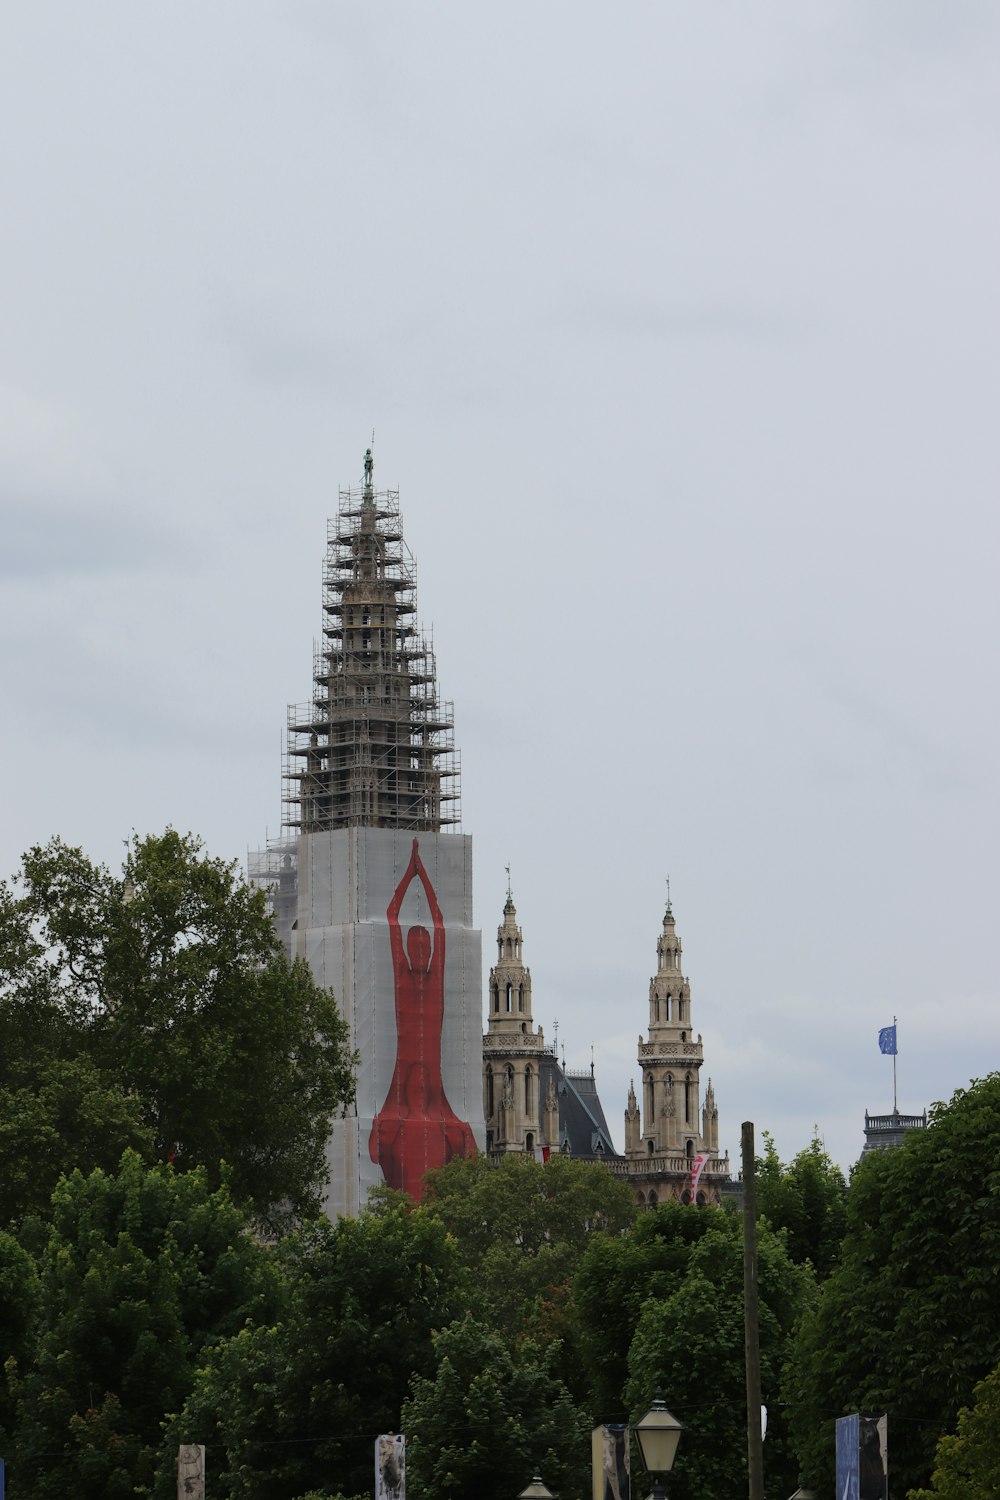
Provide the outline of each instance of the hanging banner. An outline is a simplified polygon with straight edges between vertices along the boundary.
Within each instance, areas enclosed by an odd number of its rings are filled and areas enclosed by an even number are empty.
[[[177,1494],[178,1500],[205,1500],[205,1447],[201,1445],[181,1445],[178,1451],[178,1469]]]
[[[696,1204],[698,1186],[705,1167],[712,1157],[710,1152],[701,1152],[692,1161],[690,1196],[692,1205]]]
[[[630,1500],[630,1456],[629,1427],[620,1425],[602,1425],[592,1429],[592,1500]]]
[[[485,1145],[482,1087],[482,964],[480,932],[472,926],[472,840],[467,835],[372,829],[345,829],[301,836],[298,851],[299,901],[295,952],[306,959],[317,982],[332,990],[349,1025],[351,1046],[358,1054],[355,1110],[347,1119],[334,1121],[328,1151],[328,1214],[358,1214],[373,1187],[382,1182],[420,1198],[424,1174],[456,1155],[472,1155]]]
[[[387,1434],[378,1436],[375,1442],[375,1500],[405,1500],[405,1437],[401,1434]]]

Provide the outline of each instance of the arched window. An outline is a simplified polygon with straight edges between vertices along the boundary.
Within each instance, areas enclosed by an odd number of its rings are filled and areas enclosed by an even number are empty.
[[[645,1206],[645,1194],[640,1190],[636,1196],[636,1204],[641,1207]]]
[[[518,989],[518,1011],[523,1013],[524,1007],[524,993],[523,984],[519,984]]]
[[[672,1018],[671,1014],[672,1006],[672,997],[669,993],[666,997],[666,1014],[665,1019],[669,1022]]]
[[[654,1143],[652,1138],[649,1138],[647,1142],[647,1152],[649,1156],[652,1156],[654,1149]]]
[[[494,1083],[494,1076],[492,1068],[488,1068],[486,1076],[486,1109],[487,1119],[493,1116],[495,1106]]]
[[[658,1202],[657,1194],[655,1190],[651,1190],[648,1197],[648,1206],[652,1208],[656,1207]]]
[[[533,1155],[534,1151],[534,1134],[531,1132],[527,1132],[525,1140],[525,1150],[528,1155]]]
[[[697,1195],[697,1206],[702,1207],[707,1205],[707,1199],[705,1193],[700,1190]]]
[[[689,1138],[686,1142],[686,1155],[689,1160],[693,1157],[693,1141]]]
[[[690,1124],[693,1120],[693,1095],[691,1074],[687,1073],[685,1079],[685,1120]]]
[[[525,1114],[530,1118],[533,1112],[533,1073],[532,1069],[529,1065],[526,1069],[524,1079],[524,1102]]]
[[[508,982],[506,986],[506,1013],[512,1013],[512,1002],[513,990],[512,983]]]
[[[499,989],[498,985],[494,984],[493,989],[493,1008],[494,1012],[499,1012],[500,1003],[499,998]]]

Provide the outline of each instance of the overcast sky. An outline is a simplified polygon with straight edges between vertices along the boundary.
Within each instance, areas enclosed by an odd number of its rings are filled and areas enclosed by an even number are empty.
[[[34,0],[6,8],[0,36],[0,436],[3,815],[0,870],[55,832],[115,865],[130,831],[195,830],[214,853],[240,858],[280,828],[280,762],[286,704],[307,697],[326,524],[341,484],[357,483],[373,427],[378,485],[396,487],[463,759],[463,828],[474,835],[477,916],[489,965],[510,861],[536,1016],[576,1068],[591,1063],[618,1143],[669,877],[723,1143],[737,1157],[742,1119],[772,1132],[785,1159],[819,1133],[845,1168],[860,1154],[864,1112],[892,1108],[892,1063],[878,1052],[877,1030],[899,1016],[899,1108],[916,1112],[998,1065],[998,545],[1000,9],[993,3],[548,3],[499,6],[287,0],[146,5]]]

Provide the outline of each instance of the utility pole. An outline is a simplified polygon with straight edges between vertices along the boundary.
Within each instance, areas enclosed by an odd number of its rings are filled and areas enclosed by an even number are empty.
[[[755,1176],[754,1128],[752,1122],[743,1122],[742,1132],[743,1229],[744,1233],[744,1305],[747,1415],[748,1500],[764,1500],[763,1480],[759,1328],[757,1285],[756,1193]]]

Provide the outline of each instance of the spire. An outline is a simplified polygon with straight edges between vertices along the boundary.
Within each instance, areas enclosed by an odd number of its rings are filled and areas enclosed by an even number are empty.
[[[416,625],[416,572],[401,531],[398,491],[376,491],[372,446],[365,451],[363,487],[341,490],[338,516],[327,526],[327,553],[324,570],[322,640],[314,655],[311,701],[289,709],[284,826],[306,832],[361,826],[432,832],[460,821],[458,760],[454,749],[452,705],[439,700],[433,649]]]
[[[489,1013],[489,1031],[523,1035],[533,1031],[531,1007],[531,980],[530,971],[523,962],[522,947],[523,940],[511,894],[508,865],[508,886],[502,921],[497,930],[497,962],[490,972],[489,985],[490,1008]]]

